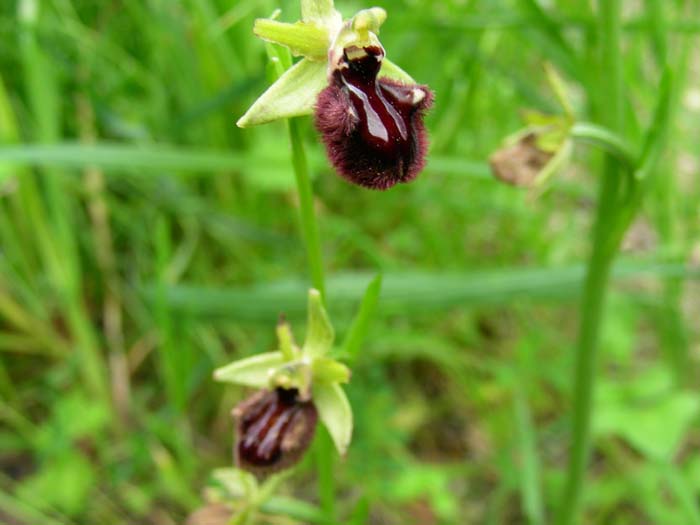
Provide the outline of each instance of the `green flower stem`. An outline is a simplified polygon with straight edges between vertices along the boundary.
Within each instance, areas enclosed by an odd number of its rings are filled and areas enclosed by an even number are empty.
[[[324,304],[326,300],[325,280],[319,230],[314,209],[313,196],[307,157],[297,118],[286,119],[292,152],[292,163],[296,181],[300,210],[300,223],[310,269],[312,286],[320,292]],[[315,446],[319,497],[322,509],[330,524],[335,522],[335,486],[333,473],[334,463],[334,452],[330,438],[325,432],[320,432]],[[268,55],[275,66],[277,79],[293,65],[290,53],[283,48],[267,44]]]
[[[309,173],[308,162],[297,119],[288,119],[287,121],[292,150],[292,161],[295,175],[300,206],[300,220],[303,238],[305,243],[313,287],[318,289],[325,303],[325,282],[319,230],[314,211],[313,194]]]
[[[584,122],[580,122],[573,125],[570,131],[570,135],[574,140],[592,145],[600,148],[612,156],[621,164],[625,167],[631,170],[636,164],[638,157],[633,148],[626,140],[616,133],[605,127],[596,124]]]
[[[572,525],[580,520],[582,493],[591,446],[591,425],[598,349],[611,266],[617,251],[617,243],[610,243],[610,229],[615,223],[619,212],[618,197],[621,187],[621,165],[616,155],[609,154],[605,162],[605,168],[601,182],[593,236],[592,252],[588,266],[581,305],[581,316],[579,336],[574,365],[574,392],[572,420],[572,441],[566,483],[557,521],[557,525]],[[599,7],[602,72],[601,92],[605,94],[604,114],[610,129],[614,132],[622,131],[623,88],[620,48],[621,16],[621,0],[605,0],[598,3]]]
[[[325,283],[319,231],[313,205],[313,192],[309,175],[308,164],[297,119],[288,119],[288,127],[292,149],[292,158],[300,204],[300,220],[310,268],[312,284],[320,293],[325,303]],[[334,523],[335,516],[334,450],[330,438],[325,432],[321,432],[317,438],[316,455],[319,496],[321,503],[321,507],[329,522]]]
[[[317,468],[318,485],[320,505],[323,512],[329,525],[335,525],[337,521],[335,518],[335,452],[334,445],[329,435],[324,428],[320,428],[319,434],[316,440]]]

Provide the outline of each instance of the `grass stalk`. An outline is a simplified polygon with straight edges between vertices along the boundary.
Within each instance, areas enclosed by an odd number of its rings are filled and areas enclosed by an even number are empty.
[[[615,221],[621,178],[624,174],[617,158],[609,154],[606,159],[600,188],[592,241],[592,249],[584,285],[578,343],[575,356],[572,425],[572,441],[565,487],[557,521],[558,525],[572,525],[579,521],[585,474],[591,447],[591,427],[598,349],[611,267],[617,250],[610,242],[610,227]],[[607,118],[607,126],[614,132],[622,132],[623,96],[622,65],[620,51],[621,17],[621,0],[606,0],[599,2],[601,57],[601,92],[606,94],[604,110]]]

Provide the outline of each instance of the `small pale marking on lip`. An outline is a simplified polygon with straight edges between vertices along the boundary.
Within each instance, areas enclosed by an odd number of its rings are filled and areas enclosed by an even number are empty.
[[[424,91],[419,89],[414,89],[412,92],[412,103],[413,105],[417,105],[424,99],[426,95]]]
[[[362,48],[353,47],[352,48],[348,48],[345,52],[348,60],[352,61],[358,59],[365,57],[368,53]]]

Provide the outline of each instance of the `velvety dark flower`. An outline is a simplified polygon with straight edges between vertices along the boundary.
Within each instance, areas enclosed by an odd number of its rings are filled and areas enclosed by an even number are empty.
[[[316,408],[312,400],[302,400],[297,389],[277,388],[273,390],[261,390],[245,400],[235,408],[233,413],[237,421],[236,432],[235,456],[238,467],[261,476],[290,467],[299,461],[312,441],[318,417]]]
[[[424,167],[427,147],[427,136],[423,120],[424,112],[432,105],[433,95],[427,86],[403,83],[386,77],[378,78],[385,52],[379,45],[362,47],[347,47],[334,67],[329,79],[329,85],[318,96],[315,111],[315,123],[324,141],[329,159],[340,174],[349,181],[368,188],[384,190],[397,184],[412,181]]]

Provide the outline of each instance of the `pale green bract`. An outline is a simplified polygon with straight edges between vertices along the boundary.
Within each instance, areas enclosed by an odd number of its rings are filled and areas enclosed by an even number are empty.
[[[318,410],[320,420],[327,428],[340,454],[345,454],[352,435],[353,421],[350,405],[340,385],[349,381],[350,371],[347,366],[329,357],[334,341],[334,330],[323,304],[320,293],[314,289],[310,289],[308,297],[308,310],[307,333],[305,341],[301,349],[295,344],[290,327],[286,322],[280,323],[277,328],[279,350],[265,353],[241,359],[215,370],[214,375],[215,380],[261,389],[283,388],[287,389],[296,388],[302,397],[311,397]]]
[[[255,35],[268,42],[287,47],[293,55],[304,57],[289,69],[257,99],[237,122],[237,126],[243,128],[268,123],[276,120],[312,114],[318,94],[328,85],[329,56],[342,52],[343,46],[356,45],[380,44],[377,36],[381,25],[386,18],[386,12],[378,7],[362,10],[344,23],[340,14],[335,8],[332,0],[301,0],[302,21],[294,23],[282,23],[273,18],[256,20],[254,30]],[[385,57],[379,75],[406,83],[415,83],[411,76]]]

